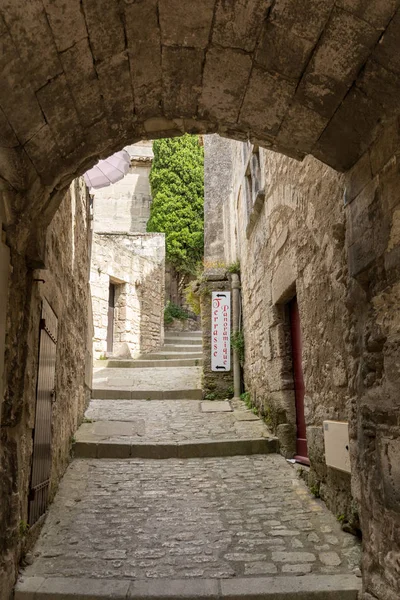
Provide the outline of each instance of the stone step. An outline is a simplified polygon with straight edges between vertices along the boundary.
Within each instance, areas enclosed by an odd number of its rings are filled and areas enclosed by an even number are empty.
[[[181,345],[195,345],[201,347],[202,347],[202,339],[200,338],[186,338],[180,337],[182,338],[172,337],[165,337],[163,342],[167,345],[173,344],[176,345],[176,344]]]
[[[152,443],[141,442],[91,441],[78,440],[74,445],[74,458],[122,459],[126,458],[157,459],[179,459],[202,458],[221,457],[262,454],[272,454],[278,452],[278,443],[277,438],[260,438],[256,439],[206,440],[196,440],[189,442],[164,443],[160,442]]]
[[[58,600],[136,600],[297,600],[356,600],[361,589],[361,580],[350,574],[327,575],[280,576],[276,577],[239,577],[227,579],[169,579],[165,578],[144,580],[79,578],[71,577],[21,577],[16,586],[14,600]]]
[[[195,346],[191,345],[179,344],[163,344],[165,345],[156,351],[158,353],[166,352],[171,353],[187,353],[202,352],[202,346],[200,345]],[[149,355],[153,355],[153,352],[147,354]]]
[[[197,388],[191,389],[176,389],[163,391],[161,390],[126,390],[96,388],[92,390],[92,399],[106,399],[115,400],[115,399],[142,400],[202,400],[202,390]]]
[[[173,359],[187,358],[198,359],[203,358],[203,353],[201,352],[193,351],[193,347],[191,347],[191,351],[183,352],[179,351],[179,352],[167,350],[161,350],[157,352],[142,355],[136,360],[149,360],[166,359],[164,360]]]
[[[165,338],[172,337],[190,337],[190,338],[194,337],[201,338],[202,336],[202,332],[200,331],[165,331]]]
[[[201,367],[203,363],[203,358],[167,358],[153,357],[150,359],[122,360],[121,359],[104,361],[96,361],[94,367],[112,368],[130,368],[163,367]]]

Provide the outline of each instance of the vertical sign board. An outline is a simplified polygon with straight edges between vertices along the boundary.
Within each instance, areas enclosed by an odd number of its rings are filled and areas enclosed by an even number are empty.
[[[212,342],[211,349],[211,365],[212,371],[221,372],[225,372],[230,371],[230,359],[231,355],[230,344],[231,304],[231,293],[228,291],[223,291],[219,292],[212,292],[211,338]]]

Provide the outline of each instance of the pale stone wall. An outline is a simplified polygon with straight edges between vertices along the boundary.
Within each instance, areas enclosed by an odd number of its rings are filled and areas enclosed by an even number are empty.
[[[131,165],[128,173],[122,180],[107,187],[92,191],[94,199],[94,209],[93,230],[97,233],[107,232],[132,233],[145,233],[147,222],[150,216],[151,192],[149,178],[153,156],[152,147],[152,142],[141,142],[124,148],[131,156]]]
[[[110,281],[116,285],[116,292],[113,354],[117,356],[136,356],[140,352],[148,351],[163,344],[163,325],[165,262],[165,234],[98,234],[94,232],[90,281],[91,285],[94,321],[94,359],[99,358],[107,353],[107,338],[109,287]]]
[[[165,292],[165,234],[146,233],[146,226],[150,215],[151,193],[149,178],[153,156],[152,143],[146,141],[126,147],[131,159],[131,165],[128,174],[120,181],[107,187],[93,191],[93,216],[94,228],[91,263],[91,283],[94,325],[93,358],[97,359],[107,354],[107,340],[109,289],[110,283],[115,285],[115,303],[112,352],[114,356],[133,357],[158,347],[163,344],[163,316]]]
[[[90,223],[88,216],[88,197],[86,187],[80,179],[72,183],[45,236],[45,268],[33,270],[27,266],[24,243],[18,227],[10,221],[7,222],[7,242],[10,246],[10,285],[8,291],[5,364],[5,390],[1,416],[0,460],[1,464],[0,509],[0,600],[8,600],[17,571],[19,557],[28,540],[19,531],[20,522],[27,523],[28,495],[31,470],[32,446],[32,433],[35,417],[39,338],[39,328],[42,298],[47,298],[58,318],[58,337],[56,361],[55,402],[52,409],[52,461],[50,498],[54,495],[58,482],[70,460],[72,437],[82,417],[91,392],[85,383],[85,361],[87,354],[89,287],[89,264],[88,243]]]

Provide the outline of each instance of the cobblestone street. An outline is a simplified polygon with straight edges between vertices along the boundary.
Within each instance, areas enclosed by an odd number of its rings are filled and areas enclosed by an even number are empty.
[[[237,592],[241,598],[264,598],[265,589],[278,589],[267,596],[295,598],[299,590],[323,600],[331,590],[345,595],[331,597],[355,600],[359,585],[358,572],[360,546],[356,538],[343,532],[337,520],[320,501],[312,496],[291,465],[280,454],[268,454],[277,450],[276,440],[262,421],[239,400],[224,401],[93,399],[86,413],[86,418],[76,435],[75,458],[63,479],[36,546],[26,557],[27,565],[17,588],[16,600],[28,600],[44,598],[153,598],[221,598]],[[129,386],[134,390],[200,390],[199,368],[175,368],[171,366],[155,369],[105,368],[95,374],[96,386],[111,386],[117,395]],[[162,454],[185,443],[186,455]],[[150,454],[138,459],[137,451],[144,443]],[[230,580],[237,582],[231,591],[225,587]],[[165,582],[164,586],[154,588],[158,579]],[[158,454],[152,455],[151,448],[158,448]],[[272,446],[259,446],[260,441]]]
[[[224,578],[254,575],[338,574],[352,572],[358,563],[359,551],[355,538],[342,532],[336,519],[326,510],[321,502],[313,499],[303,484],[297,480],[293,468],[279,455],[159,461],[134,460],[120,461],[75,460],[65,477],[35,551],[35,563],[26,570],[25,575],[79,577],[114,578]]]

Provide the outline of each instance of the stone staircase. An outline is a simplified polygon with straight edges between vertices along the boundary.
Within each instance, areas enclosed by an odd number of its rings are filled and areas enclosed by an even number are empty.
[[[358,565],[359,549],[353,537],[343,533],[338,522],[296,477],[294,469],[278,453],[278,442],[263,422],[239,400],[201,401],[201,369],[197,366],[174,366],[176,359],[170,357],[199,351],[201,341],[199,334],[168,336],[163,350],[150,360],[157,364],[150,369],[147,357],[125,367],[110,360],[95,369],[93,397],[83,422],[76,434],[74,458],[65,475],[35,547],[27,559],[16,587],[13,600],[356,600],[361,581],[352,572]]]
[[[200,330],[193,332],[170,332],[166,333],[164,341],[164,346],[156,351],[146,354],[141,355],[136,359],[128,359],[111,358],[106,361],[96,361],[94,366],[106,368],[150,368],[167,366],[170,367],[195,367],[202,366],[202,335]]]

